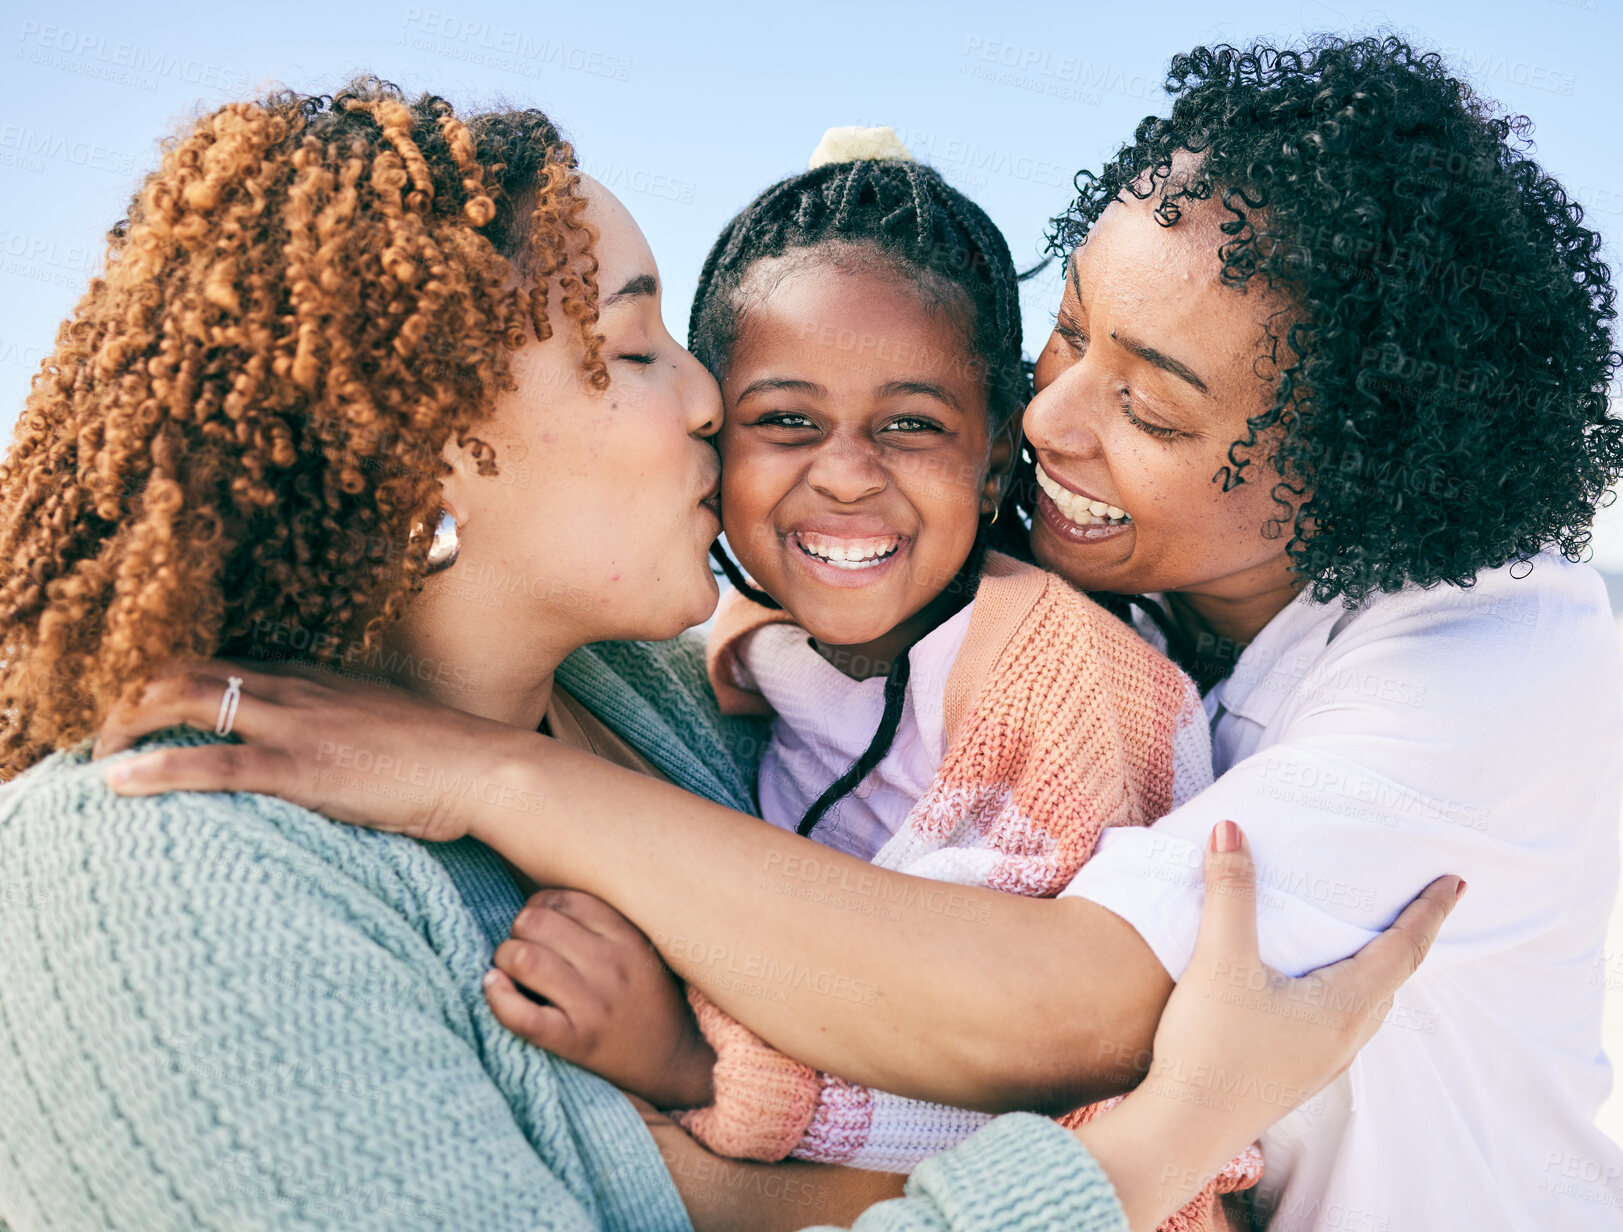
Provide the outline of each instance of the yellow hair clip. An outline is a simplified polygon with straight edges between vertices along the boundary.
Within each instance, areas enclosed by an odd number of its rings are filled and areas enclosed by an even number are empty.
[[[916,161],[891,127],[887,126],[868,127],[848,126],[836,126],[826,131],[809,159],[808,171],[826,164],[860,160],[877,160],[892,159]]]

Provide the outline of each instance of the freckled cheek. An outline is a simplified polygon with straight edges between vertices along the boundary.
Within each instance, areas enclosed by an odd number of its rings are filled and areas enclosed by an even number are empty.
[[[1185,493],[1189,480],[1184,468],[1171,464],[1164,455],[1159,456],[1144,448],[1145,441],[1119,437],[1105,444],[1104,459],[1116,503],[1127,510],[1134,520],[1142,524],[1165,519],[1188,497]]]
[[[1182,543],[1200,542],[1232,516],[1221,502],[1221,485],[1209,482],[1213,469],[1204,458],[1178,460],[1142,454],[1131,459],[1118,458],[1113,470],[1120,505],[1128,510],[1137,528],[1135,552]]]
[[[1244,499],[1235,501],[1227,520],[1233,542],[1253,554],[1270,554],[1282,547],[1288,536],[1290,517],[1284,518],[1287,536],[1277,540],[1266,540],[1263,535],[1264,524],[1280,513],[1280,508],[1269,495],[1272,485],[1259,485],[1255,477],[1248,486],[1255,490]]]

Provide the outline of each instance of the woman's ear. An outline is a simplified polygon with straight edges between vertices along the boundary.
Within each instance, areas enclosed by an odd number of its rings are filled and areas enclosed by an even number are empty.
[[[454,436],[447,440],[442,451],[442,458],[450,468],[450,474],[441,477],[442,506],[455,520],[459,527],[465,526],[472,509],[471,487],[480,472],[480,460],[490,454],[489,446],[473,438],[460,445]]]
[[[983,491],[982,512],[987,515],[1000,507],[1011,482],[1022,444],[1022,409],[1014,411],[992,438],[989,456],[989,464]]]

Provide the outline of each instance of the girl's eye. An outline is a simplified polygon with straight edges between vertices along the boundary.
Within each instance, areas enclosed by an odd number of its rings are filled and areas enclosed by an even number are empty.
[[[756,421],[756,425],[794,429],[805,429],[814,428],[815,424],[807,416],[795,413],[778,412],[766,414]]]
[[[1134,413],[1130,391],[1124,387],[1121,391],[1122,404],[1121,408],[1124,415],[1134,426],[1147,434],[1160,439],[1169,439],[1186,435],[1179,430],[1149,423]]]
[[[915,432],[936,430],[937,426],[934,422],[923,418],[911,416],[902,416],[892,421],[884,427],[884,431],[898,430],[911,433]]]
[[[657,359],[657,355],[651,351],[646,353],[633,353],[618,355],[617,359],[645,366],[654,364]]]

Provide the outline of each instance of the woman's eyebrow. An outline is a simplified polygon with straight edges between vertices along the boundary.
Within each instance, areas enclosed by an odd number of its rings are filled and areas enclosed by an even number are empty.
[[[658,283],[653,275],[645,272],[634,276],[619,290],[607,297],[600,306],[600,310],[605,310],[624,300],[641,296],[658,296]]]
[[[1211,396],[1209,388],[1202,378],[1183,363],[1166,355],[1135,339],[1119,337],[1117,331],[1111,330],[1111,338],[1133,355],[1183,380],[1207,396]]]

